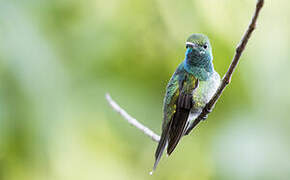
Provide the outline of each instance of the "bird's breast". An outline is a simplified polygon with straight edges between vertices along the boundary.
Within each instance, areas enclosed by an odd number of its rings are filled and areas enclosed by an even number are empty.
[[[214,72],[210,78],[208,80],[204,81],[199,81],[199,83],[198,87],[194,90],[193,91],[193,100],[195,104],[194,103],[194,108],[197,109],[203,108],[206,104],[212,97],[216,91],[220,84],[220,75],[219,77],[218,73]]]

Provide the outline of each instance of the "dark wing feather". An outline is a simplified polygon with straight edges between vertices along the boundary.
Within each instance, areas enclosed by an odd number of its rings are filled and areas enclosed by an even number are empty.
[[[177,101],[179,93],[179,79],[183,79],[183,73],[182,75],[183,67],[181,66],[180,65],[174,74],[171,78],[167,86],[166,90],[166,94],[164,100],[164,104],[163,108],[164,114],[162,127],[162,131],[161,138],[160,138],[158,146],[155,152],[155,161],[153,169],[152,173],[155,170],[168,143],[169,136],[169,132],[171,127],[172,122],[172,118],[176,110],[176,105],[175,105]]]
[[[164,115],[162,127],[162,134],[157,148],[155,154],[155,161],[152,173],[156,168],[167,145],[167,153],[171,154],[175,148],[183,134],[186,125],[190,110],[193,104],[192,99],[192,95],[191,97],[192,90],[196,88],[198,84],[198,80],[193,76],[188,76],[184,69],[183,64],[180,64],[176,71],[170,80],[167,86],[166,90],[166,94],[164,100],[164,105],[163,107]]]
[[[176,109],[176,112],[173,117],[171,121],[171,126],[169,132],[169,137],[167,150],[167,154],[170,155],[173,151],[174,150],[183,134],[184,130],[186,126],[187,121],[192,105],[192,96],[191,94],[187,94],[181,93],[179,96]]]

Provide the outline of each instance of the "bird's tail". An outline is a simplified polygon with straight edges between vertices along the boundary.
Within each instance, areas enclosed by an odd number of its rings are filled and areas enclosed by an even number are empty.
[[[171,124],[170,122],[165,129],[163,131],[160,139],[159,142],[158,146],[155,153],[155,162],[153,168],[153,170],[149,173],[152,175],[154,171],[155,171],[160,160],[165,149],[168,144],[169,131]]]

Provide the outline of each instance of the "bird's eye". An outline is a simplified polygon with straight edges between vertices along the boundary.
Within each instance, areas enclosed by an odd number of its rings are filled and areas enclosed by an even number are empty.
[[[204,46],[203,44],[203,48],[206,49],[209,47],[205,44]]]

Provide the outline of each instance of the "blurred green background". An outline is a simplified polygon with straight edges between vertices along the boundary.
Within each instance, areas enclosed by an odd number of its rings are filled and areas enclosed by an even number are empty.
[[[220,180],[283,179],[290,179],[290,120],[290,86],[289,82],[290,52],[290,21],[289,1],[267,1],[259,19],[258,25],[242,57],[238,68],[228,87],[207,120],[201,124],[191,135],[182,139],[175,152],[168,159],[164,156],[154,176],[149,176],[154,160],[154,152],[157,144],[127,123],[109,107],[104,96],[108,91],[115,100],[133,116],[160,134],[162,111],[162,102],[167,82],[177,66],[184,59],[185,47],[185,39],[192,33],[197,32],[207,34],[212,42],[215,68],[223,77],[229,65],[235,48],[246,28],[253,13],[256,0],[235,1],[229,0],[186,0],[182,1],[152,0],[25,0],[0,0],[0,180],[35,180],[148,179],[192,179],[199,180],[216,179]]]

